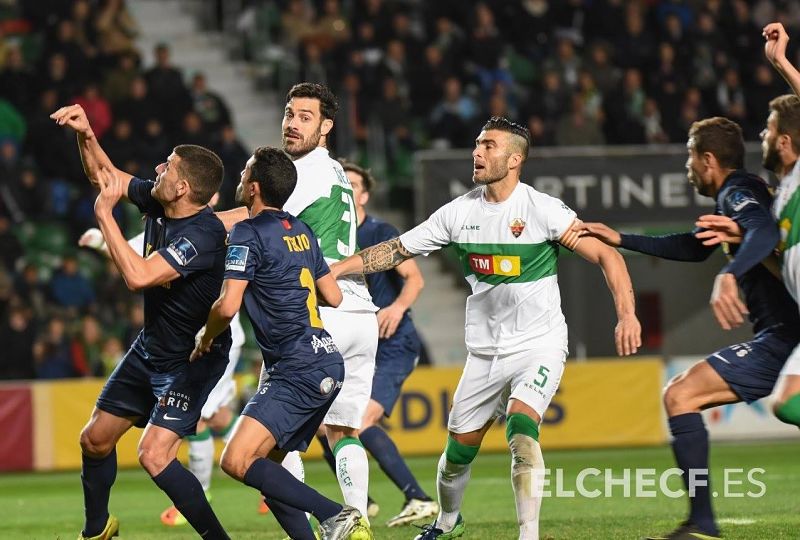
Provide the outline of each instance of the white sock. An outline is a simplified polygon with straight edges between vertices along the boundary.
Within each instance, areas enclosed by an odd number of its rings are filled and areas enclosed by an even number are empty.
[[[214,439],[209,436],[202,440],[190,440],[189,443],[188,455],[189,459],[188,468],[197,478],[202,486],[204,491],[208,491],[210,487],[213,468],[214,456]]]
[[[348,436],[346,439],[352,439],[359,442],[341,445],[341,441],[335,447],[336,474],[346,504],[354,507],[360,511],[365,521],[367,518],[367,498],[369,478],[369,468],[367,454],[359,440]]]
[[[452,530],[456,523],[460,510],[465,490],[471,474],[471,464],[462,465],[449,462],[443,452],[440,458],[437,470],[437,490],[440,507],[440,512],[436,521],[436,527],[446,532]]]
[[[293,451],[286,454],[282,463],[283,467],[291,473],[296,478],[302,482],[304,482],[304,467],[302,459],[298,451]]]
[[[520,529],[519,540],[539,540],[539,516],[542,499],[544,464],[541,448],[538,442],[530,436],[521,434],[514,434],[509,441],[509,447],[511,451],[511,478],[515,499],[518,521]]]

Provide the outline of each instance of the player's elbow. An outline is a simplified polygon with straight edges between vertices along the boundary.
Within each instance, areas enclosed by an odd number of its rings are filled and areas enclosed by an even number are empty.
[[[127,287],[131,292],[138,292],[148,287],[144,280],[137,276],[130,276],[128,277],[124,277],[124,280]]]

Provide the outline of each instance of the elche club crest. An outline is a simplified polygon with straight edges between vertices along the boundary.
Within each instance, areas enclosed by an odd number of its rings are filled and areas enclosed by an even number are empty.
[[[520,218],[516,218],[511,221],[509,226],[511,231],[515,238],[517,238],[521,235],[524,230],[525,226],[525,221]]]

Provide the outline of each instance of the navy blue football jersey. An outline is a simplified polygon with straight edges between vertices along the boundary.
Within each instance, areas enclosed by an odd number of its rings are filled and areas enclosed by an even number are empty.
[[[322,351],[331,352],[336,350],[332,340],[323,327],[318,308],[315,281],[330,272],[324,259],[316,237],[305,223],[285,211],[265,210],[255,216],[237,223],[229,233],[224,278],[250,281],[244,295],[244,305],[250,319],[267,368],[284,359],[286,368],[300,368],[326,357],[334,359],[339,355],[319,355]]]
[[[405,281],[395,269],[387,271],[374,273],[366,275],[368,287],[374,304],[380,308],[387,307],[394,302],[402,290]],[[357,231],[357,241],[359,249],[364,249],[378,244],[384,241],[399,237],[400,233],[395,227],[388,223],[367,215]],[[409,310],[406,310],[396,332],[403,332],[410,323]]]
[[[152,363],[157,369],[168,370],[178,364],[187,362],[195,344],[195,336],[205,323],[212,305],[218,297],[223,280],[226,236],[224,226],[209,207],[192,216],[176,219],[165,218],[163,206],[150,195],[155,182],[132,177],[128,190],[128,197],[146,216],[143,257],[157,252],[179,273],[179,277],[163,285],[149,288],[144,291],[144,327],[133,345],[139,354]],[[215,342],[230,345],[230,331],[226,330]]]

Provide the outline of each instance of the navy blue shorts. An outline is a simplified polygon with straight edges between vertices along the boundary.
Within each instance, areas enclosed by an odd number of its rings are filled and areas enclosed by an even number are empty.
[[[168,429],[182,437],[195,434],[202,408],[209,394],[222,376],[228,363],[229,344],[213,344],[210,352],[191,363],[187,362],[167,371],[162,372],[155,369],[151,361],[147,360],[132,347],[110,376],[100,394],[96,403],[97,408],[119,417],[138,417],[134,424],[138,427],[144,427],[149,423]]]
[[[341,388],[344,377],[344,364],[340,353],[327,353],[326,360],[335,360],[323,365],[313,365],[304,369],[292,370],[272,367],[267,373],[268,377],[243,409],[242,414],[253,418],[266,427],[275,438],[277,448],[286,451],[305,451],[316,433],[330,407]]]
[[[706,359],[709,363],[743,401],[751,403],[771,394],[783,366],[792,351],[798,342],[798,338],[781,327],[771,327],[761,331],[751,341],[733,345],[715,352]]]
[[[402,386],[407,378],[416,366],[421,350],[421,341],[412,325],[409,330],[403,330],[388,339],[381,339],[378,344],[371,395],[371,399],[379,403],[383,408],[385,417],[389,417],[400,395]]]

